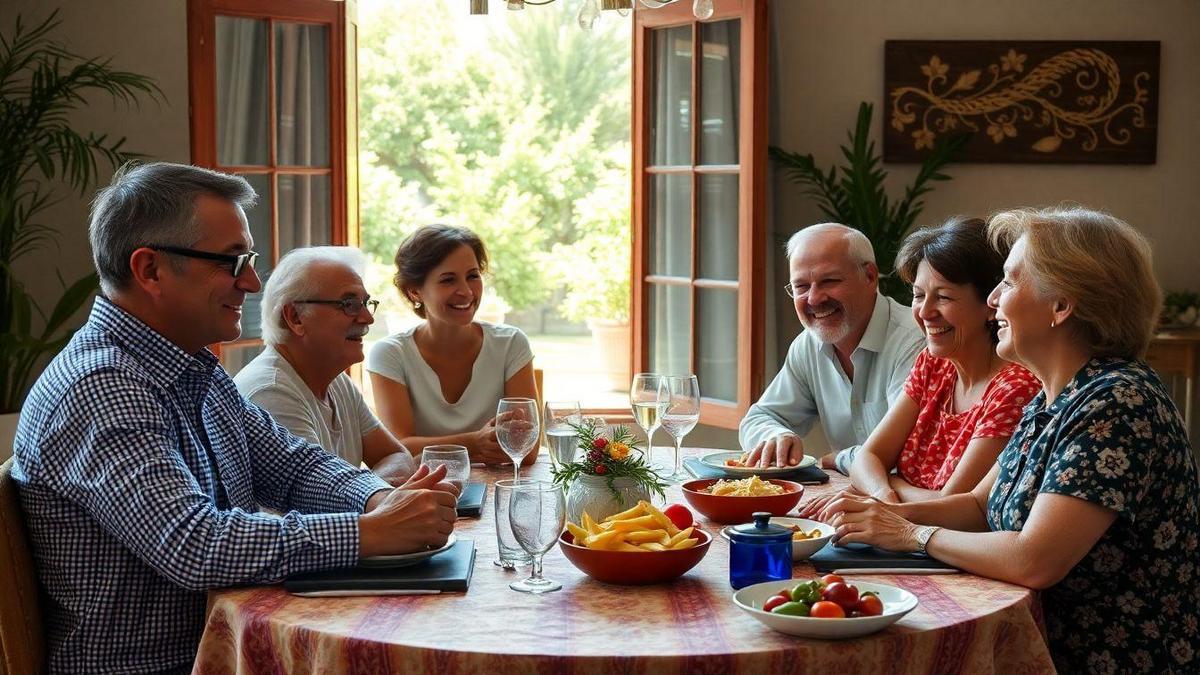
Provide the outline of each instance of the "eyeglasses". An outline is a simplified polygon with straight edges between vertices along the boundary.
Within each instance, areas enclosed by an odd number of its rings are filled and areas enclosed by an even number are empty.
[[[187,248],[170,246],[147,246],[153,250],[191,258],[215,261],[230,265],[232,276],[236,278],[248,267],[253,268],[259,255],[257,252],[249,252],[235,255],[215,253]]]
[[[803,293],[796,290],[791,283],[788,283],[783,286],[785,292],[789,297],[794,298],[798,295],[802,295]]]
[[[296,304],[321,304],[338,306],[348,316],[355,317],[366,307],[369,314],[373,316],[380,302],[379,300],[370,299],[364,300],[352,297],[335,300],[316,299],[298,300],[293,302]]]

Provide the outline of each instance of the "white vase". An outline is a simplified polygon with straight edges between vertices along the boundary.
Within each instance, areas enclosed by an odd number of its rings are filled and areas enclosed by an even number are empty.
[[[0,414],[0,464],[13,455],[13,446],[20,413],[10,413],[6,414]]]
[[[650,501],[650,492],[631,478],[614,478],[613,485],[621,499],[615,497],[609,487],[607,478],[602,476],[580,475],[569,487],[567,493],[567,514],[569,521],[580,525],[584,510],[595,520],[599,521],[609,516],[633,507],[640,500]]]

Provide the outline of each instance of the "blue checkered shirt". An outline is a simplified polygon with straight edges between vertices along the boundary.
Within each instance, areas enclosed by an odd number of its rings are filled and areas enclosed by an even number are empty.
[[[142,672],[184,668],[192,663],[203,627],[207,589],[240,584],[274,583],[293,573],[354,564],[358,554],[358,516],[369,496],[387,484],[285,430],[264,411],[243,399],[211,351],[190,355],[117,306],[98,297],[87,322],[36,383],[24,407],[16,434],[14,471],[31,536],[39,578],[46,592],[47,647],[51,672]]]

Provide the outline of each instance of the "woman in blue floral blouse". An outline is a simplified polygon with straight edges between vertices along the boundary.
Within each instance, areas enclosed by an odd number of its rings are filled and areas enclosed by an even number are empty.
[[[888,505],[863,497],[845,496],[832,506],[839,542],[864,542],[895,550],[921,550],[969,572],[1041,589],[1051,654],[1059,671],[1075,673],[1200,672],[1200,477],[1180,416],[1158,377],[1142,360],[1161,308],[1161,291],[1153,276],[1149,242],[1129,225],[1106,214],[1079,208],[1007,211],[993,216],[988,229],[994,241],[1011,245],[1003,280],[989,298],[1000,322],[998,354],[1031,370],[1043,384],[993,468],[972,493],[908,504]]]

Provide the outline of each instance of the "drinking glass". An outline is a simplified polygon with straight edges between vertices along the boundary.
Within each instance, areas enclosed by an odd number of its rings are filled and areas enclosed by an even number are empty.
[[[666,405],[665,395],[662,387],[662,376],[654,373],[639,373],[634,376],[630,391],[630,401],[634,418],[639,425],[647,435],[647,460],[650,460],[653,450],[652,435],[661,425],[661,417]]]
[[[456,486],[461,493],[470,474],[470,461],[467,448],[460,445],[431,445],[425,447],[421,454],[421,464],[428,466],[431,471],[439,466],[446,466],[446,472],[445,481]]]
[[[546,402],[543,419],[546,430],[546,437],[552,464],[559,468],[574,461],[578,445],[578,432],[576,428],[583,420],[579,401],[568,402]]]
[[[562,584],[542,577],[542,560],[544,555],[556,542],[564,527],[565,513],[565,502],[563,493],[560,487],[548,481],[529,481],[514,487],[509,503],[509,519],[512,532],[523,550],[531,556],[532,566],[530,578],[510,583],[511,589],[521,592],[536,594],[560,590]]]
[[[666,405],[661,421],[662,428],[674,439],[675,452],[674,457],[674,470],[666,479],[673,482],[683,482],[689,479],[688,474],[683,470],[681,450],[682,440],[698,424],[700,409],[700,392],[696,375],[662,377],[662,384]]]
[[[503,451],[514,461],[514,480],[518,480],[522,461],[530,451],[536,447],[540,434],[540,426],[536,401],[528,398],[501,398],[497,410],[496,427],[497,439]]]
[[[498,557],[492,564],[508,569],[514,569],[519,565],[524,565],[530,563],[532,557],[518,544],[511,527],[509,517],[509,509],[512,496],[516,488],[526,484],[536,482],[531,479],[523,479],[515,480],[503,479],[495,481],[495,486],[493,503],[498,547]]]

